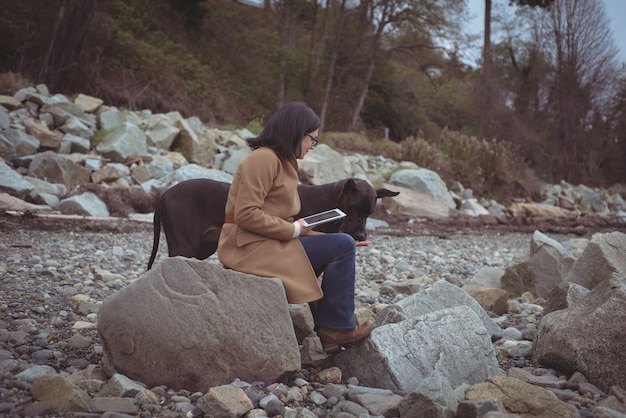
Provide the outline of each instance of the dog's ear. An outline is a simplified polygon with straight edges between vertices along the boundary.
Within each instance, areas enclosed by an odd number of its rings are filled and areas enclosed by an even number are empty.
[[[344,185],[342,190],[342,194],[345,194],[355,192],[357,188],[356,182],[355,182],[354,178],[350,178],[348,179],[347,179]]]
[[[376,190],[377,198],[398,196],[397,195],[401,192],[396,192],[389,190],[385,188],[380,188]]]

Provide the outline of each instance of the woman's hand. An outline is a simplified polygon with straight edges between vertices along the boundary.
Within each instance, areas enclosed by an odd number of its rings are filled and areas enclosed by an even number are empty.
[[[314,232],[312,227],[308,227],[304,226],[304,220],[299,218],[296,222],[299,224],[300,228],[300,232],[298,236],[302,236],[320,234],[315,231]],[[371,242],[372,241],[366,240],[368,241],[356,241],[356,246],[359,247],[370,246]]]
[[[304,220],[302,219],[298,219],[297,222],[299,223],[300,227],[300,232],[299,236],[304,236],[309,235],[312,231],[312,227],[306,227],[304,224]]]

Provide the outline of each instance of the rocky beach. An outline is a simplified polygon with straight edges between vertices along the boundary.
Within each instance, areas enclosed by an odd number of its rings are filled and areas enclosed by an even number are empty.
[[[198,402],[206,394],[162,387],[142,388],[139,382],[128,383],[116,393],[103,395],[104,389],[114,381],[101,373],[102,348],[95,325],[98,318],[98,307],[110,295],[133,282],[144,273],[152,243],[150,222],[127,220],[112,221],[48,219],[4,215],[0,220],[2,239],[0,246],[0,368],[0,415],[12,416],[204,416]],[[454,234],[452,229],[434,225],[424,225],[407,233],[408,225],[393,225],[370,231],[371,247],[358,249],[356,302],[359,308],[371,309],[400,300],[403,296],[393,285],[409,280],[421,279],[425,282],[443,279],[460,286],[469,283],[478,272],[485,269],[503,269],[527,255],[532,234],[526,232],[458,229]],[[341,417],[398,416],[397,400],[388,392],[389,405],[381,410],[380,401],[354,401],[359,398],[353,393],[379,393],[381,389],[362,387],[356,377],[343,375],[334,367],[303,368],[284,383],[233,382],[232,387],[244,387],[255,408],[245,416]],[[527,298],[520,297],[509,301],[509,310],[496,320],[504,332],[502,337],[494,342],[502,371],[519,375],[526,374],[534,377],[534,384],[551,389],[565,403],[575,406],[581,416],[624,416],[612,409],[614,415],[601,415],[599,405],[610,395],[589,384],[577,386],[568,383],[571,377],[530,362],[530,349],[541,315],[541,307]],[[55,387],[39,388],[34,396],[32,386],[44,375],[64,376],[90,397],[91,411],[51,412],[41,398]],[[587,239],[574,234],[553,234],[554,239],[565,244]],[[157,261],[166,256],[166,246],[162,244]]]
[[[400,194],[381,198],[367,223],[372,246],[357,249],[356,320],[375,319],[377,326],[368,338],[328,357],[313,332],[308,305],[288,305],[276,279],[244,278],[222,269],[214,256],[204,261],[167,257],[166,237],[162,236],[155,268],[145,272],[153,242],[152,212],[160,195],[177,183],[202,177],[229,183],[239,162],[250,152],[245,139],[253,134],[245,129],[229,130],[206,126],[196,117],[119,109],[91,96],[51,94],[43,84],[0,98],[0,416],[143,417],[273,417],[296,418],[440,417],[445,418],[510,417],[626,417],[626,334],[624,330],[626,294],[626,205],[621,188],[606,190],[565,183],[544,185],[540,203],[521,197],[506,205],[478,196],[458,182],[446,184],[435,172],[410,162],[341,151],[321,143],[298,164],[301,182],[318,186],[353,177]],[[266,379],[248,379],[244,376],[262,376],[266,366],[274,373]]]

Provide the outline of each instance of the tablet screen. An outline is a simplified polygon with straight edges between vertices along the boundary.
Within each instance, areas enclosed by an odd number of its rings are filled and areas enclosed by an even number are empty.
[[[347,215],[339,209],[333,209],[326,211],[311,215],[303,218],[306,227],[312,226],[328,222],[339,219]]]

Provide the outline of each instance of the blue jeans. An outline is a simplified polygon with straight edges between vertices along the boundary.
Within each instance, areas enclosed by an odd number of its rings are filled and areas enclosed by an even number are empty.
[[[316,329],[323,328],[338,330],[352,330],[356,325],[354,317],[355,303],[355,266],[356,242],[350,235],[343,233],[332,233],[328,234],[299,237],[317,277],[323,273],[321,288],[324,294],[323,298],[315,302],[313,313]]]

